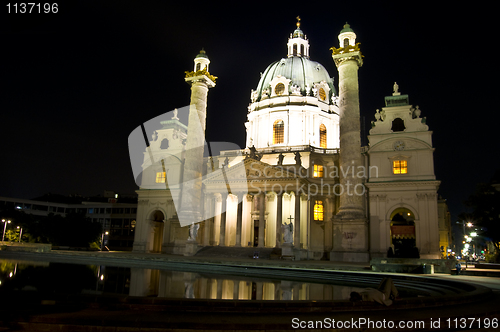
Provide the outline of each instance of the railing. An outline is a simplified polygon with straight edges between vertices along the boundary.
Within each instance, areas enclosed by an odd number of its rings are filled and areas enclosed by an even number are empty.
[[[314,147],[309,145],[299,145],[297,146],[273,147],[259,149],[256,151],[260,154],[282,153],[285,152],[311,152],[325,154],[339,154],[339,148],[330,148],[332,149]],[[239,150],[231,150],[221,151],[221,156],[227,156],[244,155],[249,154],[249,149],[243,149]]]

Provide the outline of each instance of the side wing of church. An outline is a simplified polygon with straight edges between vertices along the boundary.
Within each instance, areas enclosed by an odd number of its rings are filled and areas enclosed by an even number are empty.
[[[135,252],[158,252],[189,255],[219,247],[254,248],[258,251],[273,250],[284,258],[366,262],[375,257],[440,258],[437,190],[440,183],[434,176],[432,136],[418,106],[413,109],[407,95],[401,95],[396,83],[393,95],[385,98],[386,107],[376,111],[367,147],[360,147],[358,72],[364,61],[354,32],[347,23],[339,34],[339,48],[332,47],[332,57],[339,71],[339,92],[325,67],[309,58],[309,41],[301,29],[299,20],[297,27],[289,37],[286,57],[272,63],[264,70],[256,88],[251,91],[246,124],[246,148],[222,151],[219,156],[203,157],[206,108],[208,89],[215,86],[215,77],[208,72],[209,59],[203,50],[195,59],[195,70],[186,74],[186,81],[191,84],[192,95],[188,123],[183,123],[175,113],[171,120],[161,122],[162,128],[155,131],[144,155],[142,183],[138,191],[139,201],[134,246]],[[201,123],[194,124],[191,116],[197,116]]]

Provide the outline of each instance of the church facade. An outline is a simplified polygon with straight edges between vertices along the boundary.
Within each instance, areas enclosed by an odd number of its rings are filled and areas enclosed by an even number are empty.
[[[246,148],[225,150],[217,156],[203,157],[207,97],[209,88],[214,87],[216,78],[208,72],[209,60],[204,50],[194,59],[194,71],[185,73],[192,92],[188,123],[183,123],[175,111],[171,118],[161,122],[162,128],[155,131],[144,153],[142,180],[138,194],[138,211],[133,251],[141,252],[160,252],[194,256],[200,248],[230,247],[277,248],[283,258],[365,262],[374,257],[405,257],[440,258],[437,192],[439,185],[434,173],[432,136],[419,107],[410,106],[408,95],[401,94],[396,83],[393,95],[385,97],[385,106],[376,112],[368,138],[370,145],[362,147],[360,141],[358,77],[357,72],[364,62],[354,32],[347,23],[339,34],[339,48],[332,48],[332,56],[339,72],[338,92],[326,68],[309,58],[309,41],[301,29],[299,21],[288,41],[285,57],[270,64],[262,74],[256,88],[251,91],[246,124]]]

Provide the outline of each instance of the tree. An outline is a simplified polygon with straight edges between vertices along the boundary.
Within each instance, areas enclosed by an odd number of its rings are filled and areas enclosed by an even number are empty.
[[[0,211],[1,216],[12,221],[10,228],[12,232],[6,232],[6,239],[18,241],[19,233],[14,233],[18,226],[23,228],[23,241],[39,243],[49,243],[60,246],[87,247],[93,242],[100,241],[102,231],[102,227],[101,223],[93,222],[83,214],[77,213],[71,213],[63,216],[51,213],[47,216],[36,216],[13,209]]]
[[[500,170],[498,170],[490,183],[482,183],[478,184],[475,193],[469,197],[465,204],[473,209],[472,216],[474,221],[474,225],[479,227],[483,237],[494,246],[497,256],[497,260],[500,256],[497,254],[500,253],[500,186],[498,181],[500,178]]]

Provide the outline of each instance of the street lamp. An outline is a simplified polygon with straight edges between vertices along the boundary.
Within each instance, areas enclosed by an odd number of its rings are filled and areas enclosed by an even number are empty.
[[[22,234],[22,227],[18,226],[17,225],[17,229],[21,230],[18,232],[20,232],[19,235],[19,241],[17,242],[21,242]]]
[[[2,241],[3,243],[4,240],[6,229],[7,224],[12,222],[11,221],[11,220],[2,219],[2,221],[4,224],[4,228],[3,232]]]
[[[103,249],[104,235],[108,235],[110,233],[107,231],[103,233],[102,232],[101,243],[101,252]]]

